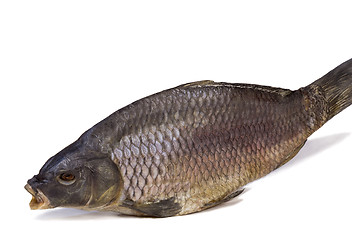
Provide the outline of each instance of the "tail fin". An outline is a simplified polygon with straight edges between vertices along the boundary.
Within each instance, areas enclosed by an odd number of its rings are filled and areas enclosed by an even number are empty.
[[[318,86],[323,90],[328,106],[329,114],[328,118],[330,119],[350,105],[352,104],[352,59],[350,59],[329,72],[324,76],[309,85],[310,87],[314,87]]]

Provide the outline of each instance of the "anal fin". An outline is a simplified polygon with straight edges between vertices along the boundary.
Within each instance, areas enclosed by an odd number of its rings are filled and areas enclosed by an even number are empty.
[[[298,153],[305,144],[307,140],[305,140],[302,144],[298,146],[295,150],[288,155],[287,158],[283,159],[285,160],[279,164],[276,168],[276,169],[284,165],[285,164],[298,154]]]
[[[238,190],[229,194],[222,198],[212,201],[208,203],[203,206],[202,210],[214,207],[223,203],[227,202],[240,195],[244,190],[245,189],[242,189]]]

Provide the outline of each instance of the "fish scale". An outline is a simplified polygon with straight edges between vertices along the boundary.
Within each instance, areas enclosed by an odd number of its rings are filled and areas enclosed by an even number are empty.
[[[284,105],[287,100],[275,90],[266,89],[264,93],[254,87],[238,88],[234,85],[226,88],[219,86],[204,86],[200,88],[195,85],[179,89],[173,89],[166,92],[154,99],[136,102],[129,110],[135,109],[133,121],[139,122],[139,128],[135,128],[135,133],[125,136],[117,136],[122,139],[123,144],[114,146],[114,162],[122,169],[121,173],[125,183],[126,198],[139,203],[145,203],[158,201],[172,197],[184,206],[180,214],[200,210],[206,203],[214,201],[238,189],[247,183],[268,173],[280,165],[282,160],[303,143],[312,130],[302,124],[308,117],[302,110],[304,98],[302,93],[300,99],[290,107]],[[266,101],[253,102],[245,101],[252,98],[262,99]],[[144,110],[156,110],[146,118]],[[300,134],[299,130],[303,127],[306,134]],[[268,148],[271,142],[279,143]],[[256,119],[253,115],[265,116]],[[268,129],[278,129],[274,133]],[[138,157],[140,165],[135,164]],[[157,119],[151,118],[157,115]]]
[[[302,147],[309,136],[329,120],[352,103],[352,60],[349,60],[311,84],[295,91],[285,89],[249,84],[218,83],[211,81],[203,81],[186,84],[155,94],[137,101],[117,111],[87,131],[76,141],[48,160],[37,175],[28,181],[26,188],[33,196],[30,206],[34,209],[62,206],[118,212],[129,215],[163,217],[193,213],[218,205],[239,195],[246,184],[263,176],[278,168],[294,157]]]

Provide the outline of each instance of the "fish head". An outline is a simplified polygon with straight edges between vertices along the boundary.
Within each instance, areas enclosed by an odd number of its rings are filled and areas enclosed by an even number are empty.
[[[115,163],[105,154],[93,151],[74,143],[67,147],[47,161],[40,170],[38,174],[28,180],[25,189],[33,196],[30,205],[31,209],[45,209],[59,207],[70,207],[88,209],[100,208],[115,200],[118,196],[121,188],[121,176]]]

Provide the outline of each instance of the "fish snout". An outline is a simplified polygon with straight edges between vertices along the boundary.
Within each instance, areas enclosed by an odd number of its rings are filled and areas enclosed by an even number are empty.
[[[24,188],[32,195],[32,198],[29,205],[32,210],[41,209],[46,209],[50,208],[50,201],[38,187],[41,183],[36,174],[35,176],[27,181],[27,183]]]
[[[35,176],[27,181],[27,185],[25,186],[29,185],[34,192],[37,192],[36,189],[38,185],[38,181],[37,176],[36,174]]]

